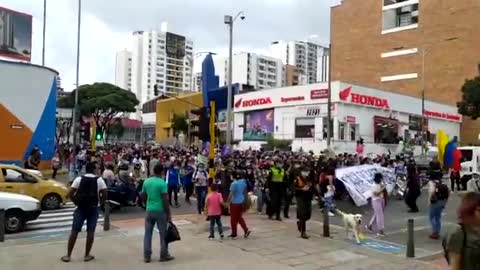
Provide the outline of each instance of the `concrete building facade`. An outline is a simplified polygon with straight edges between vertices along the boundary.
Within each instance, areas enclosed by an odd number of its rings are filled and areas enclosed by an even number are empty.
[[[296,66],[301,74],[306,75],[306,84],[310,84],[318,82],[324,82],[328,80],[328,48],[309,41],[276,41],[271,43],[271,51],[273,56],[282,60],[284,64]]]
[[[121,51],[116,54],[116,60],[115,81],[115,85],[126,90],[131,91],[132,87],[132,53],[126,49]]]
[[[241,52],[233,54],[233,60],[232,81],[235,83],[250,85],[259,90],[280,87],[285,84],[284,66],[281,60],[272,57],[246,52]],[[228,83],[228,58],[220,58],[215,60],[215,72],[219,77],[219,86],[226,86]]]
[[[378,1],[344,0],[341,4],[332,8],[331,42],[332,46],[332,80],[339,80],[407,95],[421,97],[423,88],[426,99],[455,106],[461,98],[461,88],[465,79],[477,76],[480,59],[480,36],[477,32],[480,27],[478,16],[480,12],[480,2],[475,0],[440,1],[432,0],[390,0]],[[480,132],[480,123],[464,117],[462,125],[461,144],[478,143],[478,136]]]

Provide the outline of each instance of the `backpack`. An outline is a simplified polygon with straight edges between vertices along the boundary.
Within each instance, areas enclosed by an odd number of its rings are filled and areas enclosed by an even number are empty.
[[[86,208],[97,207],[99,202],[97,181],[98,177],[92,177],[82,176],[78,189],[76,192],[74,200],[75,205],[80,208]]]
[[[448,200],[450,193],[449,189],[448,189],[447,185],[446,185],[442,183],[439,182],[435,183],[435,191],[432,197],[431,201],[434,202],[441,200]]]
[[[463,224],[459,224],[463,233],[463,241],[462,245],[461,254],[460,253],[461,258],[460,258],[463,265],[464,254],[465,252],[467,238],[467,234],[465,228]],[[444,237],[442,240],[442,247],[444,252],[444,256],[448,264],[450,265],[450,261],[448,247],[447,249],[448,242],[447,237]]]

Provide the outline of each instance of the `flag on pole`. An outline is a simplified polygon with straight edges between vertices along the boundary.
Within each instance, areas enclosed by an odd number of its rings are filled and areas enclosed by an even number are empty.
[[[449,142],[449,140],[448,136],[443,130],[439,129],[437,133],[437,141],[438,155],[438,159],[441,164],[444,164],[445,158],[445,151],[446,147]]]

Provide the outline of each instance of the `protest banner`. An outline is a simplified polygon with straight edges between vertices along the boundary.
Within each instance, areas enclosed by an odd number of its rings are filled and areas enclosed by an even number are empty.
[[[371,188],[374,183],[373,178],[376,173],[381,173],[383,176],[387,191],[389,193],[393,190],[396,180],[395,174],[393,169],[382,167],[378,165],[361,165],[359,166],[348,167],[336,169],[336,178],[344,184],[347,191],[357,206],[362,206],[367,204],[368,200],[371,196]]]

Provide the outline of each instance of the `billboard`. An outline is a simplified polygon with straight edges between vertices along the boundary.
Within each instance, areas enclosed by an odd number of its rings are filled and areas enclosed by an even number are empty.
[[[245,112],[244,120],[245,118],[243,140],[246,141],[266,141],[268,138],[273,137],[274,127],[274,109],[268,109],[264,110]]]
[[[8,58],[26,61],[31,61],[32,24],[32,17],[31,15],[18,12],[1,7],[0,8],[0,57]]]

